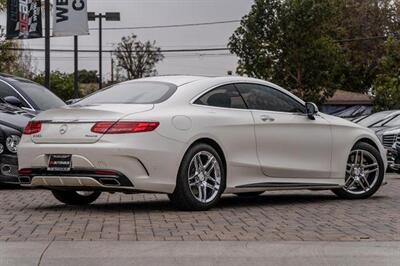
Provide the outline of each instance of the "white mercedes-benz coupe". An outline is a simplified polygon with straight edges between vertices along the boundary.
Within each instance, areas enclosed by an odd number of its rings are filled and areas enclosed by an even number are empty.
[[[26,127],[18,150],[20,182],[27,186],[50,189],[56,198],[65,204],[88,204],[96,200],[102,192],[121,192],[125,193],[146,192],[165,193],[180,208],[186,210],[205,210],[215,205],[223,193],[232,193],[241,196],[257,195],[269,190],[301,189],[318,190],[331,190],[340,197],[352,199],[366,198],[374,194],[382,184],[387,163],[384,149],[372,131],[342,119],[319,113],[315,104],[305,102],[278,86],[262,80],[239,77],[164,76],[148,78],[120,83],[97,92],[70,106],[42,112]]]

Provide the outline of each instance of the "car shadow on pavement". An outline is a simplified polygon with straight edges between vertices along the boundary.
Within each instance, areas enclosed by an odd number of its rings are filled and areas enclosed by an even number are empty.
[[[243,207],[247,208],[252,207],[279,207],[299,205],[310,207],[316,204],[327,204],[331,203],[338,204],[349,201],[338,198],[334,195],[324,194],[294,194],[272,195],[265,194],[257,197],[239,197],[231,195],[224,196],[213,210],[220,210],[234,208],[239,208]],[[39,210],[51,210],[55,211],[70,210],[88,210],[96,212],[131,212],[129,211],[142,212],[160,211],[164,212],[173,211],[178,211],[169,201],[166,197],[160,196],[160,199],[150,200],[111,202],[96,202],[90,205],[84,206],[71,206],[59,204],[35,207],[31,206],[32,209]],[[369,199],[359,200],[354,200],[355,203],[362,203],[364,204],[370,201],[382,200],[389,197],[377,195]]]

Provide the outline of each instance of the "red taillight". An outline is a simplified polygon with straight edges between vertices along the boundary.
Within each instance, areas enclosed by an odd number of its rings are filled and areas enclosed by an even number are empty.
[[[39,121],[30,121],[25,128],[23,132],[23,134],[28,135],[36,134],[40,132],[41,131],[42,123]]]
[[[125,121],[127,122],[97,122],[91,129],[91,131],[95,133],[106,134],[119,134],[134,133],[149,132],[154,130],[159,126],[159,122],[129,122]]]
[[[32,173],[32,169],[28,168],[23,168],[25,169],[20,169],[18,172],[18,174],[22,176],[25,175],[30,175]]]

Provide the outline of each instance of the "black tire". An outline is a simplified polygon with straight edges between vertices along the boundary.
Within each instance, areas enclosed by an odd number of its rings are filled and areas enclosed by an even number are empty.
[[[70,190],[66,191],[62,190],[53,190],[52,193],[56,199],[65,204],[70,205],[86,205],[90,204],[96,200],[98,199],[98,198],[101,194],[102,193],[98,191],[94,191],[89,195],[82,195],[77,193],[79,192]]]
[[[370,197],[376,193],[382,184],[384,177],[385,171],[384,167],[384,163],[378,150],[369,144],[361,142],[358,142],[352,149],[352,151],[357,150],[364,150],[368,152],[374,156],[377,162],[379,167],[378,171],[379,171],[376,183],[368,191],[362,194],[354,194],[347,191],[343,188],[333,189],[332,192],[336,194],[338,197],[346,199],[365,199]]]
[[[195,145],[188,150],[185,155],[181,163],[178,174],[177,179],[175,191],[171,194],[168,195],[169,198],[174,205],[179,209],[187,211],[202,211],[207,210],[211,208],[216,205],[225,189],[226,185],[226,171],[223,164],[220,156],[214,148],[207,144],[200,143]],[[199,201],[193,194],[189,186],[189,179],[188,174],[190,163],[196,154],[200,152],[207,152],[212,154],[216,160],[219,166],[221,179],[219,188],[217,193],[214,199],[207,203]]]
[[[256,192],[249,192],[239,193],[235,193],[236,196],[246,198],[255,197],[259,196],[265,192],[266,191],[260,191]]]

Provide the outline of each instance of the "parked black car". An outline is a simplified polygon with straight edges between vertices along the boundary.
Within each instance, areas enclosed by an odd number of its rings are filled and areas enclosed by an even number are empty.
[[[31,118],[39,112],[54,108],[58,108],[66,105],[59,97],[43,86],[27,79],[22,78],[6,74],[0,74],[0,183],[18,183],[17,146],[20,140],[24,128]]]
[[[23,130],[26,125],[34,116],[34,114],[30,112],[8,104],[0,99],[0,183],[13,184],[18,184],[18,172],[17,149]]]
[[[49,90],[43,86],[27,79],[22,78],[6,74],[0,74],[0,98],[10,104],[32,112],[38,113],[39,112],[54,108],[58,108],[66,104],[57,96]]]

